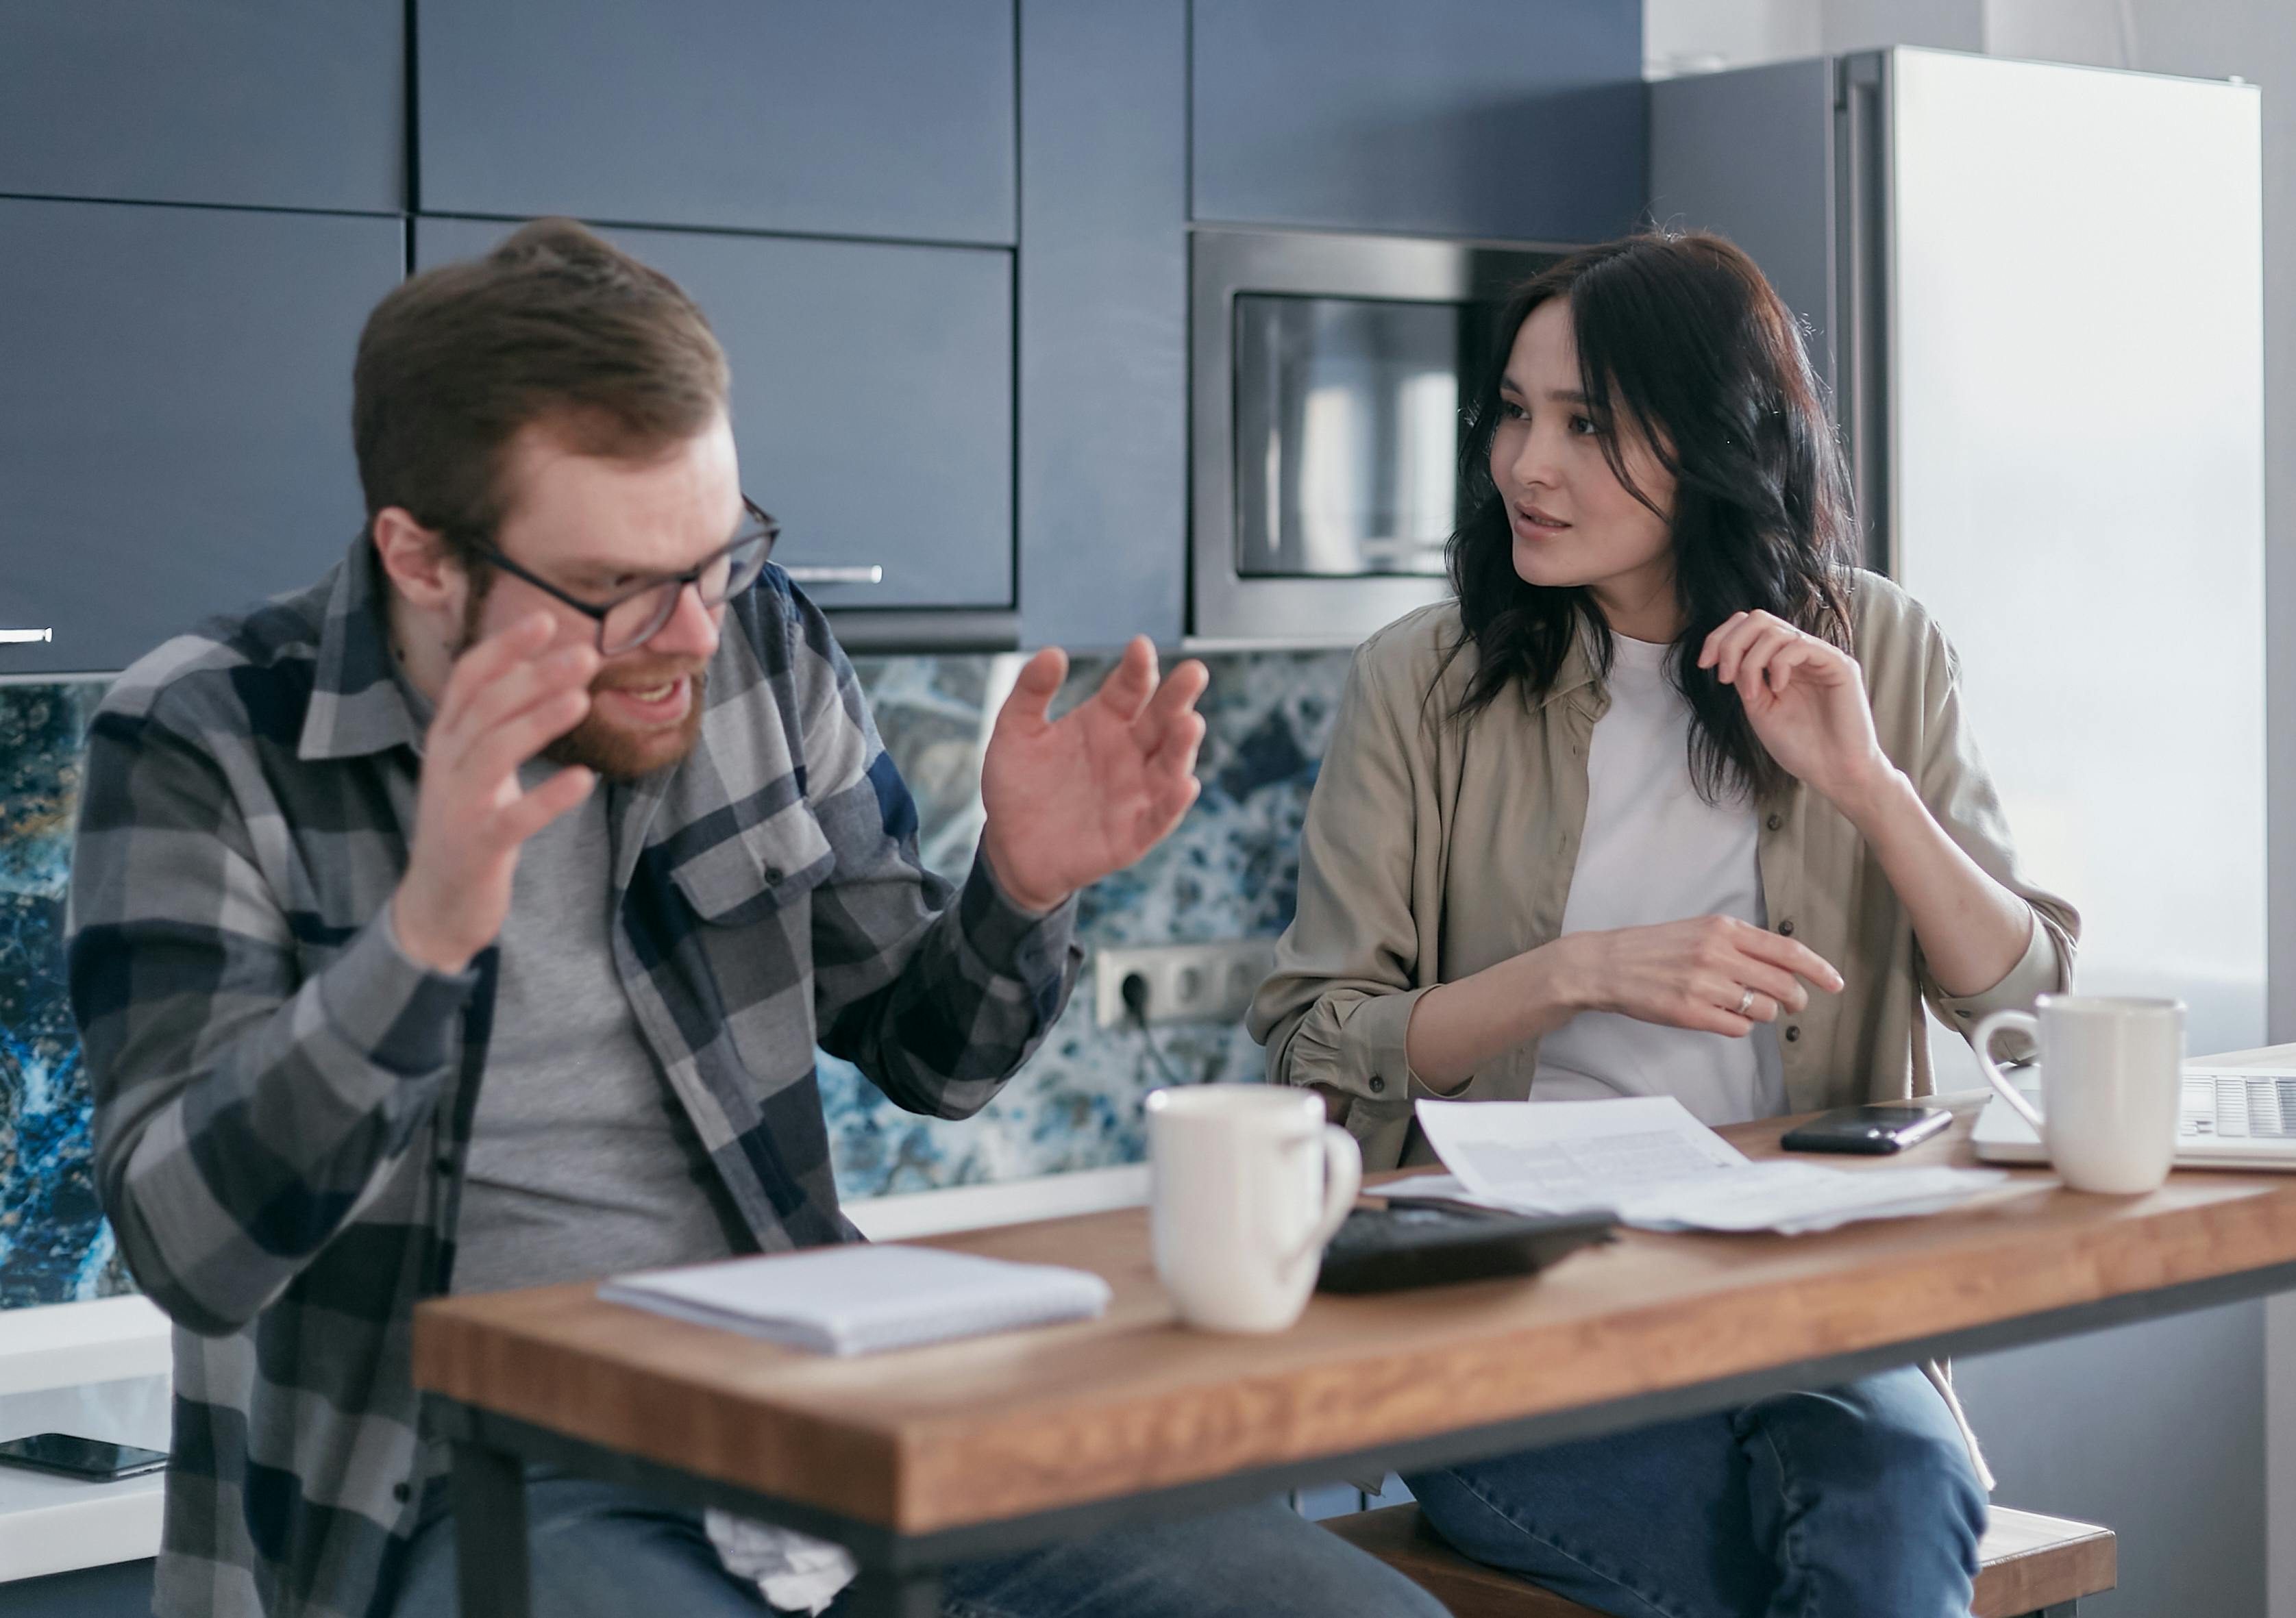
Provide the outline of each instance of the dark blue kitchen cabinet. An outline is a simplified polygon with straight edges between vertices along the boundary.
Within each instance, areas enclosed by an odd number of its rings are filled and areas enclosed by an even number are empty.
[[[0,628],[53,628],[52,643],[0,646],[0,674],[117,670],[205,615],[311,582],[346,551],[363,518],[348,427],[351,364],[364,317],[404,274],[404,224],[391,217],[0,199]]]
[[[1013,565],[1012,261],[1009,251],[618,228],[607,232],[619,244],[679,282],[709,317],[732,364],[734,422],[745,490],[783,524],[775,560],[796,568],[879,566],[881,584],[823,584],[811,588],[823,605],[840,609],[1011,608]],[[423,267],[488,250],[510,227],[501,223],[416,218],[415,259]]]
[[[393,0],[11,0],[0,8],[0,192],[62,197],[393,212],[405,207],[405,5]]]
[[[1019,256],[1020,491],[1020,604],[1024,641],[1108,646],[1144,631],[1162,643],[1177,641],[1183,625],[1187,513],[1186,0],[1128,0],[1120,5],[1029,2],[1021,10],[1021,242]]]
[[[1197,219],[1574,243],[1605,238],[1630,229],[1645,200],[1646,142],[1640,5],[1616,0],[1194,0],[1193,10],[1193,213]]]
[[[526,217],[554,213],[619,222],[1010,245],[1015,228],[1014,0],[417,0],[419,205],[423,212]]]

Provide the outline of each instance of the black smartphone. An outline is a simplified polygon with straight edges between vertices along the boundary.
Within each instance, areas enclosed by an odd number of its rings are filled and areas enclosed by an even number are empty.
[[[1948,1128],[1954,1115],[1948,1108],[1910,1104],[1858,1106],[1829,1111],[1788,1132],[1782,1138],[1781,1146],[1788,1150],[1878,1155],[1898,1152]]]
[[[0,1462],[39,1469],[92,1481],[111,1481],[162,1470],[169,1459],[165,1452],[106,1441],[94,1440],[61,1433],[50,1432],[0,1442]]]
[[[1326,1245],[1316,1287],[1329,1293],[1366,1293],[1534,1273],[1578,1248],[1614,1238],[1614,1222],[1608,1214],[1550,1216],[1522,1215],[1449,1203],[1397,1201],[1382,1209],[1356,1209]]]

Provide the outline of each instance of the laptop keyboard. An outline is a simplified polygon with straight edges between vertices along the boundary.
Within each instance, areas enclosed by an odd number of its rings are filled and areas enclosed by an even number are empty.
[[[2178,1133],[2188,1138],[2251,1139],[2260,1140],[2296,1139],[2296,1073],[2284,1077],[2253,1075],[2187,1075],[2185,1081]]]

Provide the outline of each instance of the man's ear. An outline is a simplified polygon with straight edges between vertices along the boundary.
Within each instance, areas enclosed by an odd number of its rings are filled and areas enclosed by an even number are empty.
[[[376,513],[372,525],[373,539],[381,568],[398,593],[415,609],[459,622],[468,589],[468,576],[460,563],[452,556],[439,532],[422,527],[406,509],[393,506]]]

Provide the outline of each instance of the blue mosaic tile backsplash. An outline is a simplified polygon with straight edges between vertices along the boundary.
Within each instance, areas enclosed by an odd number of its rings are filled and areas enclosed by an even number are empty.
[[[132,1288],[98,1208],[89,1172],[88,1104],[64,984],[62,933],[81,741],[103,686],[80,682],[0,687],[0,1308],[102,1295]],[[1081,933],[1086,945],[1207,941],[1278,934],[1293,911],[1299,830],[1349,662],[1343,650],[1234,654],[1211,658],[1201,798],[1175,834],[1138,864],[1089,890],[1081,903]],[[1142,1099],[1160,1080],[1137,1034],[1095,1027],[1088,976],[1035,1059],[980,1116],[961,1123],[926,1119],[897,1109],[848,1065],[823,1057],[823,1090],[840,1187],[849,1199],[1136,1163],[1145,1156]],[[979,766],[988,724],[1021,661],[1010,655],[857,658],[886,742],[916,794],[926,862],[955,879],[968,868],[980,829]],[[1158,1030],[1167,1061],[1194,1078],[1258,1079],[1262,1053],[1239,1026],[1178,1024]],[[1063,703],[1084,696],[1108,670],[1106,659],[1078,659]]]
[[[70,849],[83,737],[104,687],[94,682],[0,688],[0,1308],[102,1295],[131,1289],[96,1202],[89,1164],[89,1108],[64,979],[62,938]]]

